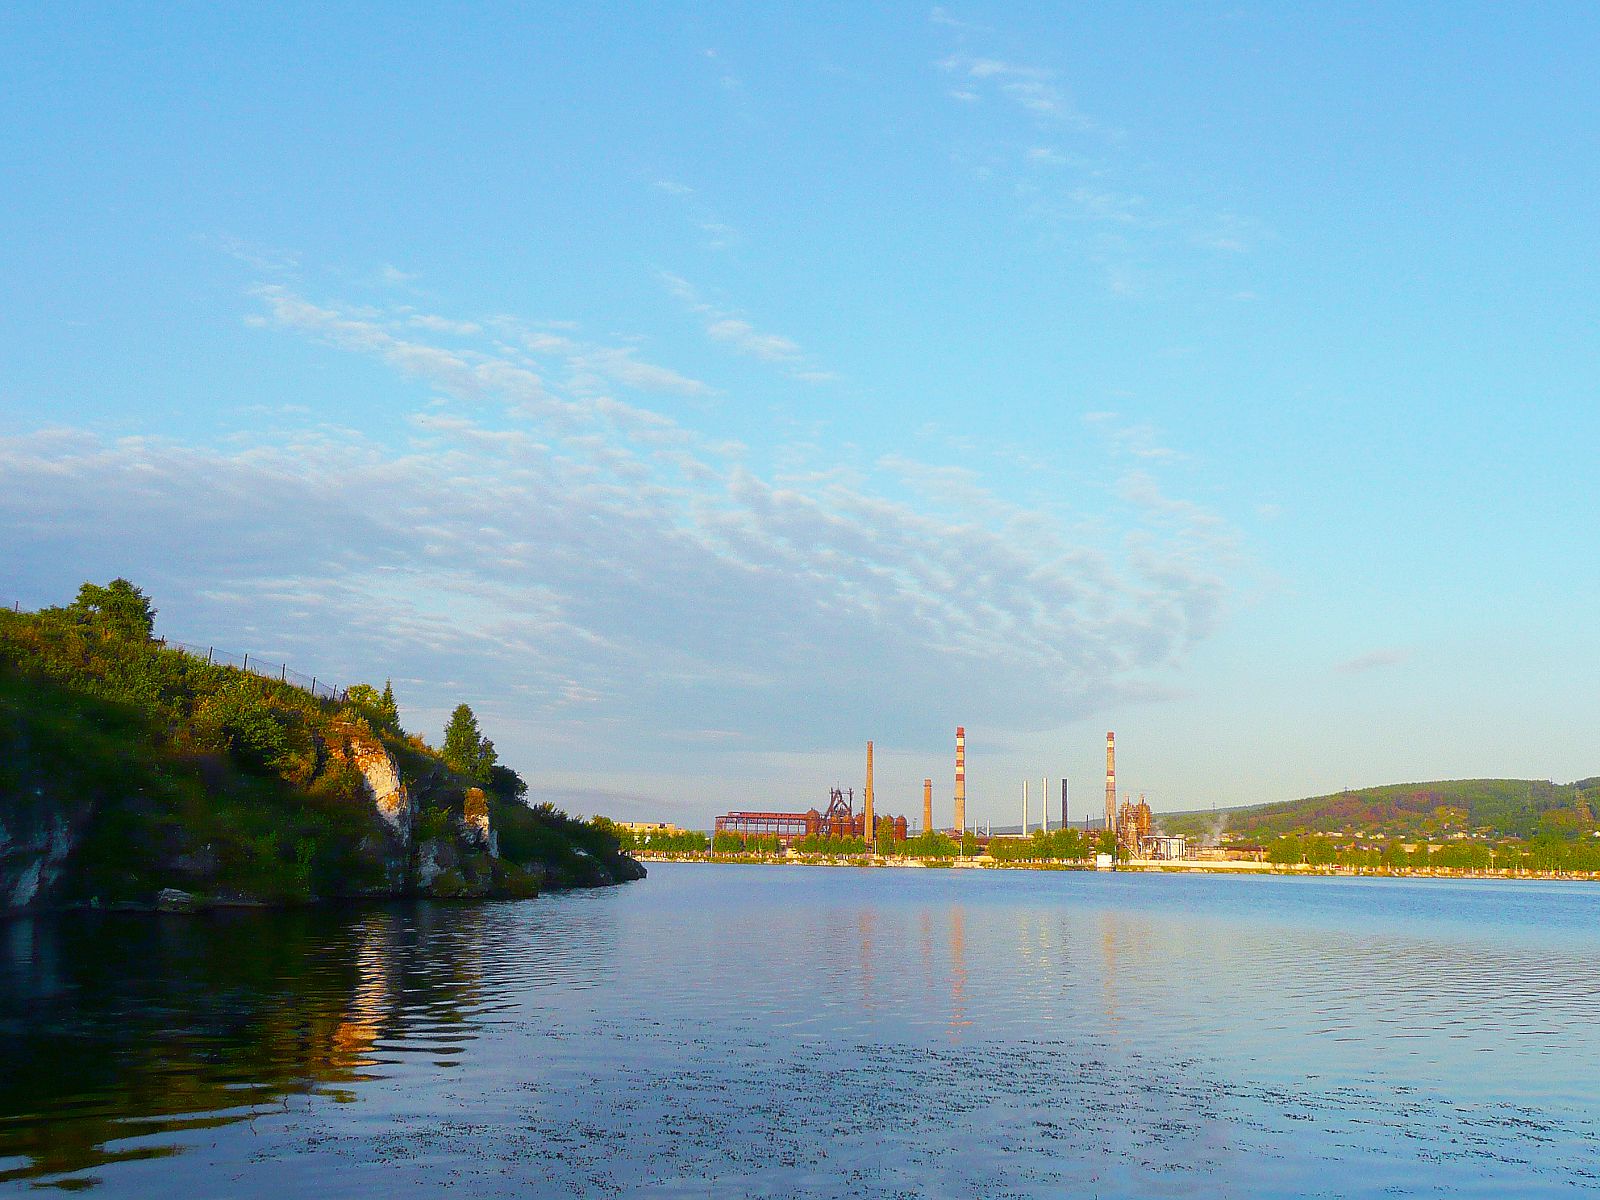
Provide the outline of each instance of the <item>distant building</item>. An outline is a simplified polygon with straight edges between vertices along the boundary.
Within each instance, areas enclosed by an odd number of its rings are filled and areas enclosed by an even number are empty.
[[[1156,835],[1145,839],[1145,849],[1147,857],[1153,860],[1164,861],[1180,860],[1185,858],[1187,853],[1187,839],[1183,836],[1174,836]]]
[[[630,834],[677,833],[686,832],[674,824],[665,822],[613,822],[617,829]]]

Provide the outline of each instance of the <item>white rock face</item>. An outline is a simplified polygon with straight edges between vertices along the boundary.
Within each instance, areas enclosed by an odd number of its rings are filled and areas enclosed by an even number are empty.
[[[0,909],[25,907],[55,886],[74,843],[73,831],[67,819],[59,812],[40,813],[38,825],[30,832],[25,824],[20,832],[13,834],[0,824]]]
[[[445,862],[441,861],[441,844],[437,841],[429,841],[422,844],[419,851],[417,862],[417,882],[420,889],[427,890],[447,868]]]
[[[465,801],[463,822],[465,834],[469,843],[495,857],[499,856],[497,831],[492,829],[490,813],[486,795],[481,789],[473,788],[468,791]]]
[[[410,796],[400,778],[398,768],[391,754],[378,743],[362,741],[355,744],[351,751],[351,760],[362,773],[366,789],[382,819],[400,838],[409,840],[412,830],[413,808]]]

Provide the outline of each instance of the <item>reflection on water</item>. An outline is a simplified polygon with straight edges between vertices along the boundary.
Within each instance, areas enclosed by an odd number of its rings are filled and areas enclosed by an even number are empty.
[[[582,989],[610,958],[592,931],[577,928],[572,945],[536,927],[523,929],[521,958],[492,936],[496,906],[421,906],[344,911],[242,912],[203,917],[94,914],[60,918],[22,918],[0,928],[0,1182],[78,1174],[116,1164],[169,1156],[182,1147],[182,1138],[160,1136],[254,1120],[298,1095],[352,1103],[361,1085],[393,1077],[407,1057],[416,1056],[430,1072],[455,1068],[480,1029],[518,988],[532,985],[525,968],[542,953],[560,958],[546,979]],[[565,957],[569,948],[590,956],[575,970]]]
[[[1600,1169],[1600,1099],[1588,1076],[1596,1054],[1600,891],[1580,887],[1002,873],[775,869],[662,864],[640,885],[522,903],[183,918],[32,919],[0,927],[0,1189],[98,1183],[118,1195],[432,1192],[448,1186],[472,1195],[1162,1195],[1543,1194],[1593,1187]]]

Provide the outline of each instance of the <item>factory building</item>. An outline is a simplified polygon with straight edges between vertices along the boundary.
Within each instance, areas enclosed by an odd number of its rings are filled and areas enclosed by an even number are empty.
[[[1151,833],[1152,815],[1150,808],[1142,794],[1137,805],[1125,798],[1117,817],[1116,829],[1118,851],[1125,859],[1145,858],[1145,844]]]
[[[873,742],[867,744],[867,772],[861,812],[855,812],[855,790],[831,789],[826,812],[813,808],[803,812],[752,811],[732,811],[715,818],[715,832],[732,832],[747,836],[775,836],[785,845],[804,836],[863,838],[870,843],[886,834],[899,843],[908,839],[908,822],[905,816],[878,816],[874,811]]]

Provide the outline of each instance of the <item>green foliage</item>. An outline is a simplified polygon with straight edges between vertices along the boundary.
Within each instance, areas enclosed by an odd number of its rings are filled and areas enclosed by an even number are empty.
[[[1090,857],[1095,851],[1082,831],[1071,829],[1057,829],[1048,831],[1037,830],[1027,837],[991,838],[988,848],[989,855],[999,861],[1077,861]]]
[[[387,681],[381,693],[369,684],[356,684],[346,689],[345,703],[374,730],[398,736],[403,736],[391,682]]]
[[[808,835],[794,840],[790,848],[796,853],[837,856],[866,854],[867,850],[865,838],[839,836]]]
[[[761,855],[776,855],[782,851],[782,844],[778,836],[744,835],[730,831],[719,831],[714,834],[712,848],[715,853]],[[865,842],[861,842],[864,853]]]
[[[435,840],[444,836],[452,826],[452,814],[450,808],[431,806],[422,809],[417,813],[413,826],[414,837],[419,842]]]
[[[486,787],[491,784],[493,769],[497,762],[497,756],[492,742],[482,736],[475,716],[469,705],[462,703],[455,708],[444,731],[444,741],[441,753],[444,760],[451,768]]]
[[[120,577],[103,587],[87,582],[81,585],[77,597],[64,611],[77,621],[95,626],[106,635],[138,641],[148,640],[152,634],[156,612],[147,596],[129,581]]]
[[[496,764],[490,769],[488,782],[486,788],[489,792],[507,801],[522,801],[528,790],[528,786],[518,773],[511,769],[502,765]]]
[[[147,900],[161,886],[181,886],[204,895],[217,889],[276,902],[359,894],[389,887],[382,853],[371,848],[385,837],[358,770],[343,753],[351,738],[376,734],[394,756],[421,807],[420,834],[446,834],[462,804],[463,783],[420,740],[400,738],[392,688],[357,690],[355,705],[323,701],[298,688],[189,656],[148,638],[154,611],[145,595],[125,580],[101,588],[85,584],[74,604],[30,614],[0,611],[0,809],[10,818],[26,804],[82,815],[87,829],[72,860],[68,899]],[[554,883],[598,883],[636,876],[638,866],[621,855],[615,830],[571,818],[546,805],[533,810],[518,801],[527,787],[514,771],[501,767],[473,721],[478,773],[492,793],[491,815],[507,859],[540,867]]]
[[[267,702],[251,679],[241,676],[200,701],[193,716],[197,735],[228,751],[243,768],[259,774],[268,774],[284,764],[289,750],[286,716]]]
[[[631,860],[626,860],[618,833],[602,824],[576,819],[547,802],[532,805],[491,796],[491,819],[498,832],[502,858],[517,864],[540,863],[550,874],[551,881],[559,886],[581,886],[630,877]]]
[[[619,832],[619,839],[624,851],[639,850],[667,853],[704,853],[708,845],[707,837],[701,831],[652,831],[641,833]]]
[[[939,831],[927,831],[908,839],[898,847],[898,852],[908,857],[928,859],[954,859],[958,855],[959,847],[955,839]]]
[[[378,703],[378,712],[379,724],[384,728],[399,734],[401,730],[397,703],[394,694],[391,681],[386,679],[384,688]]]

